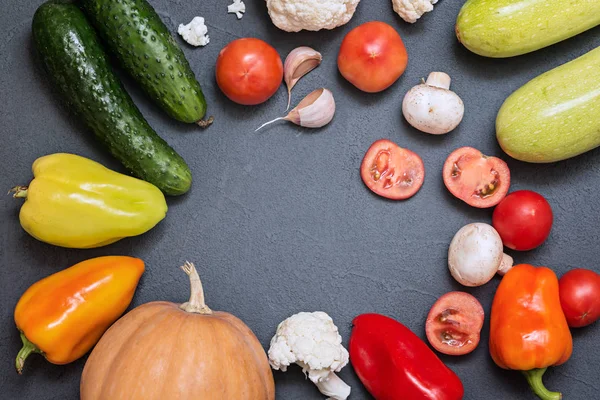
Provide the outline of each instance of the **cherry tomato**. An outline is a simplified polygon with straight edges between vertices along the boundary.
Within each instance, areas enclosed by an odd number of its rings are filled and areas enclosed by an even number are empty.
[[[448,190],[455,196],[473,207],[482,208],[488,208],[496,205],[505,197],[510,185],[510,172],[506,163],[498,158],[485,156],[479,150],[469,147],[462,147],[451,153],[445,162],[443,169],[443,179]]]
[[[561,305],[569,326],[572,327],[583,327],[591,324],[600,318],[600,274],[590,270],[584,269],[573,269],[564,274],[559,281],[559,288]]]
[[[484,321],[484,311],[479,301],[468,293],[455,291],[447,293],[438,299],[429,312],[426,322],[426,333],[429,343],[439,352],[449,355],[463,355],[472,352],[480,342],[480,334]]]
[[[550,233],[553,222],[553,215],[551,207],[544,197],[534,191],[522,190],[511,193],[502,200],[495,209],[493,215],[492,223],[494,227],[499,233],[504,245],[510,249],[522,251],[530,250],[539,246],[546,240]]]
[[[403,73],[406,69],[408,58],[406,50],[401,38],[394,28],[384,22],[374,21],[360,25],[349,32],[342,42],[338,57],[338,68],[343,77],[359,89],[366,92],[380,92],[392,85]]]
[[[241,38],[233,41],[221,50],[217,59],[216,68],[216,78],[218,86],[228,98],[237,103],[245,105],[254,105],[262,103],[269,99],[277,90],[281,84],[283,76],[283,66],[280,56],[274,48],[262,40],[251,38]]]
[[[422,159],[415,153],[407,149],[401,148],[396,144],[388,140],[382,139],[373,143],[366,153],[361,165],[361,177],[366,186],[375,193],[381,196],[389,199],[398,200],[406,199],[413,196],[421,187],[424,181],[425,171]]]

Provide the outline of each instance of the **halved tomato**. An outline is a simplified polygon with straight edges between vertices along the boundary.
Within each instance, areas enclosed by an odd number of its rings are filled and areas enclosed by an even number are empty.
[[[510,186],[510,172],[506,163],[501,159],[484,155],[477,149],[470,147],[462,147],[449,154],[443,168],[443,180],[448,190],[455,196],[473,207],[482,208],[488,208],[497,205],[506,195]]]
[[[484,321],[484,311],[479,301],[468,293],[455,291],[447,293],[438,299],[429,312],[426,322],[426,333],[429,343],[439,352],[449,355],[463,355],[472,352],[477,346],[480,340],[480,334]]]
[[[415,153],[407,149],[402,148],[390,140],[382,139],[373,143],[366,153],[361,166],[361,177],[366,186],[375,193],[381,196],[389,199],[398,200],[406,199],[413,196],[421,187],[424,181],[425,171],[422,159]]]

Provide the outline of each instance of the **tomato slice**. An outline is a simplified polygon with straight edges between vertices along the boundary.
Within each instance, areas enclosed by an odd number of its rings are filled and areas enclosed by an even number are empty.
[[[470,147],[463,147],[456,150],[449,155],[443,167],[443,179],[448,190],[455,196],[473,207],[482,208],[488,208],[497,205],[506,195],[510,186],[510,172],[506,163],[501,159],[484,155],[477,149]]]
[[[422,159],[415,153],[407,149],[402,148],[390,140],[382,139],[373,143],[366,153],[361,166],[361,177],[366,186],[375,193],[386,198],[396,200],[401,200],[409,198],[416,194],[423,184],[425,173],[424,165]]]
[[[480,342],[480,334],[484,321],[484,311],[479,301],[468,293],[455,291],[447,293],[438,299],[429,312],[426,322],[426,333],[429,343],[439,352],[449,355],[463,355],[472,352]]]

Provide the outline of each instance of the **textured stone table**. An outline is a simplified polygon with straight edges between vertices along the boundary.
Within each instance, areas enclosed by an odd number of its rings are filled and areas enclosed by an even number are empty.
[[[263,0],[247,0],[247,12],[241,21],[226,12],[229,1],[150,0],[173,33],[179,24],[201,14],[209,25],[210,45],[199,49],[183,46],[204,91],[216,123],[205,131],[173,121],[147,100],[128,78],[123,81],[151,125],[187,160],[194,174],[193,188],[186,196],[170,199],[168,217],[149,233],[97,250],[70,250],[45,245],[28,236],[18,225],[19,202],[8,196],[0,198],[0,397],[8,399],[63,400],[78,399],[79,378],[85,359],[66,366],[53,366],[34,354],[28,361],[23,377],[13,371],[13,360],[21,344],[11,314],[22,291],[39,279],[82,260],[100,255],[117,254],[139,256],[148,265],[132,305],[155,300],[186,301],[189,286],[178,266],[187,259],[197,263],[211,308],[233,312],[250,326],[266,348],[279,321],[298,311],[324,310],[332,316],[347,343],[353,317],[362,312],[377,312],[393,316],[424,338],[424,320],[435,299],[450,290],[464,290],[449,275],[446,265],[447,246],[455,232],[467,222],[490,221],[491,211],[473,209],[449,195],[442,182],[441,169],[446,156],[457,147],[469,145],[507,160],[512,172],[513,189],[533,189],[545,195],[555,211],[555,225],[547,243],[533,252],[514,254],[516,261],[551,266],[559,275],[574,267],[599,268],[600,149],[562,163],[534,166],[512,160],[499,149],[494,134],[495,114],[506,96],[532,78],[600,45],[600,30],[595,29],[567,41],[529,55],[503,60],[484,59],[468,52],[454,38],[453,25],[462,1],[444,0],[418,23],[410,26],[393,13],[390,0],[363,0],[350,24],[333,31],[292,34],[281,32],[271,24]],[[0,1],[0,159],[2,163],[0,190],[29,182],[31,162],[41,155],[57,152],[73,152],[101,162],[111,168],[124,171],[57,102],[35,60],[30,31],[31,19],[40,1]],[[282,122],[254,135],[253,128],[283,113],[287,100],[284,86],[268,103],[253,108],[232,104],[220,92],[214,81],[214,65],[219,50],[234,38],[256,36],[273,44],[284,58],[294,46],[309,45],[323,52],[323,65],[299,82],[294,91],[294,104],[318,86],[332,89],[339,107],[334,121],[325,129],[309,131]],[[389,23],[401,33],[409,53],[408,70],[394,86],[383,93],[368,95],[358,91],[337,74],[336,57],[341,40],[351,28],[375,18]],[[393,203],[373,195],[360,181],[359,166],[366,149],[379,138],[388,138],[422,155],[427,173],[423,188],[413,199]],[[447,136],[435,137],[415,131],[401,118],[400,106],[404,93],[434,69],[450,73],[454,89],[466,103],[465,119],[458,129]],[[534,399],[520,373],[499,370],[489,356],[487,346],[489,322],[487,317],[480,346],[469,356],[442,359],[463,379],[467,400]],[[563,391],[566,400],[599,399],[600,381],[600,325],[574,331],[575,349],[570,362],[545,374],[548,388]],[[275,373],[278,400],[324,399],[296,366],[285,373]],[[479,299],[488,313],[499,279],[469,291]],[[370,398],[349,366],[340,374],[353,388],[352,400]]]

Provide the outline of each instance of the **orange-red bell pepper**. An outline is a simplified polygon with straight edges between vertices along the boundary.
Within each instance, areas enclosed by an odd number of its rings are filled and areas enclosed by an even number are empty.
[[[16,358],[16,370],[21,373],[26,358],[33,353],[40,353],[50,362],[56,364],[66,364],[78,359],[91,349],[109,327],[126,309],[131,301],[140,278],[145,269],[143,260],[122,256],[108,256],[90,259],[47,277],[30,286],[17,303],[14,315],[16,325],[20,332],[23,346]]]
[[[560,304],[558,280],[554,272],[546,267],[534,267],[530,265],[522,264],[514,267],[504,276],[497,290],[492,304],[489,348],[494,362],[501,368],[523,371],[532,389],[538,397],[544,400],[557,400],[561,398],[561,393],[548,391],[543,385],[542,377],[547,367],[560,365],[568,360],[572,353],[572,337]]]

